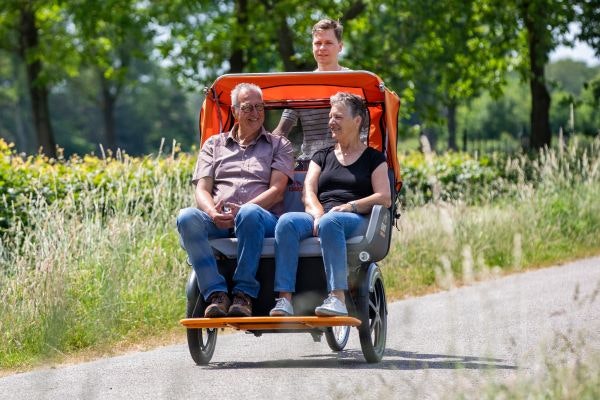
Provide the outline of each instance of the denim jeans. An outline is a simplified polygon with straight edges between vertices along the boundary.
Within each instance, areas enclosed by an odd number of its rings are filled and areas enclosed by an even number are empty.
[[[326,276],[328,290],[348,290],[347,274],[348,276],[347,263],[346,238],[365,233],[368,223],[368,217],[354,213],[330,211],[322,216],[319,222],[318,231]],[[314,219],[310,214],[303,212],[292,212],[282,215],[275,228],[275,253],[276,265],[274,290],[278,292],[295,292],[295,287],[299,255],[300,241],[312,236]]]
[[[209,243],[209,239],[231,237],[231,231],[227,229],[221,229],[217,227],[206,213],[196,208],[185,208],[180,211],[177,220],[177,227],[180,237],[180,241],[187,254],[196,274],[199,289],[206,301],[212,293],[219,291],[228,292],[225,278],[219,273],[215,257]],[[277,216],[255,204],[246,204],[241,207],[235,218],[235,228],[234,235],[238,238],[237,259],[237,266],[233,278],[233,293],[242,292],[254,298],[258,296],[260,286],[256,278],[264,237],[273,237]]]

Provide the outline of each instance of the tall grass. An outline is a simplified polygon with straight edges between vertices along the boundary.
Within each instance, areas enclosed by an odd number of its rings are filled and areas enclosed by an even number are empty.
[[[451,193],[434,173],[440,168],[429,169],[433,173],[426,180],[431,186],[432,200],[421,206],[406,209],[392,240],[391,251],[382,263],[388,289],[393,298],[410,295],[450,284],[449,277],[458,281],[469,281],[480,276],[517,270],[525,266],[540,266],[600,252],[600,137],[583,149],[576,143],[540,152],[539,156],[532,159],[525,155],[505,159],[501,191],[503,196],[493,195],[494,201],[481,201],[475,206],[461,199],[449,201],[434,193]],[[498,180],[486,185],[482,182],[484,189],[491,191],[498,187]],[[423,196],[417,192],[408,203],[419,203]],[[435,155],[425,155],[434,159],[429,161],[432,165],[436,163]]]
[[[554,192],[536,191],[529,197],[516,202],[483,205],[478,207],[455,204],[432,204],[406,211],[393,238],[391,251],[382,263],[387,286],[392,297],[416,294],[440,285],[436,280],[436,271],[450,268],[455,279],[468,281],[494,272],[498,273],[517,270],[524,266],[540,266],[600,252],[600,182]],[[471,270],[465,270],[464,265],[470,266]]]
[[[34,207],[28,207],[29,227],[20,222],[5,231],[0,246],[0,331],[3,337],[0,343],[0,367],[8,367],[29,364],[46,357],[92,347],[153,334],[173,325],[184,308],[183,287],[189,268],[182,262],[174,227],[174,216],[179,208],[192,203],[188,180],[191,167],[188,157],[148,157],[142,160],[125,157],[120,160],[106,160],[99,165],[111,185],[110,189],[71,191],[61,200],[49,203],[42,195],[32,199]]]

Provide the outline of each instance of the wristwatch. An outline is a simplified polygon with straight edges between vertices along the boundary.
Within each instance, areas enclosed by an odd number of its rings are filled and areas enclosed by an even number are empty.
[[[355,202],[353,201],[348,202],[349,205],[351,205],[351,209],[352,213],[358,213],[357,207]]]

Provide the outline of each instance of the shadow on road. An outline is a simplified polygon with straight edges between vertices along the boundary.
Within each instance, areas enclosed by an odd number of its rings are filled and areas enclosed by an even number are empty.
[[[337,353],[331,353],[305,356],[301,359],[293,359],[247,362],[214,362],[203,368],[216,369],[235,369],[276,368],[336,368],[386,370],[410,370],[433,369],[487,369],[491,370],[504,369],[518,369],[517,365],[511,365],[501,359],[481,357],[422,353],[386,349],[384,357],[380,363],[374,364],[368,364],[364,359],[362,352],[358,350],[347,350]]]

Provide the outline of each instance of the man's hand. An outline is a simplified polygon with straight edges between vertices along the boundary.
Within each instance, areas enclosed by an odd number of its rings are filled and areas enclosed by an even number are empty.
[[[241,207],[241,205],[234,203],[229,202],[225,202],[223,206],[223,212],[231,214],[234,218],[236,217]]]
[[[231,210],[231,203],[224,204],[223,200],[219,200],[215,206],[213,211],[209,215],[213,221],[216,226],[221,229],[229,229],[233,227],[234,223],[235,215],[239,209],[238,206],[234,214]]]

